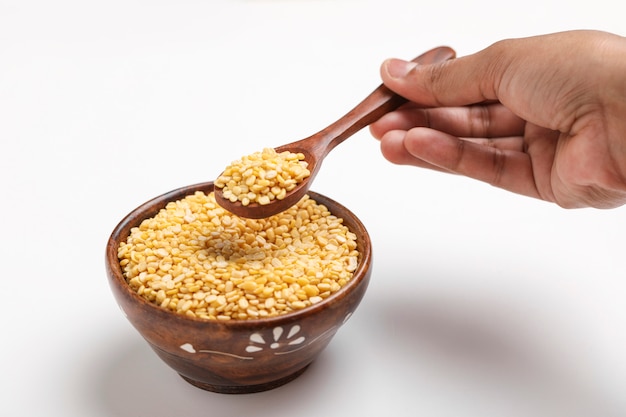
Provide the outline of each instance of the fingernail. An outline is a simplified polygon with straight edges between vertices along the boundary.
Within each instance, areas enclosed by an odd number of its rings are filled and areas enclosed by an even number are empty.
[[[417,64],[413,62],[396,59],[390,59],[385,62],[385,67],[387,72],[390,77],[395,78],[401,78],[408,74],[411,70],[417,66]]]

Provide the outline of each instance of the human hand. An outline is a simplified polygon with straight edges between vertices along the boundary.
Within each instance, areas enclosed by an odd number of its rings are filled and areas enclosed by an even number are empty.
[[[570,31],[533,37],[500,41],[475,54],[436,64],[420,66],[396,59],[386,60],[380,69],[384,85],[412,102],[370,124],[371,134],[380,140],[383,155],[393,163],[411,165],[464,175],[516,193],[553,202],[564,208],[594,207],[613,208],[626,204],[626,38],[598,31]]]

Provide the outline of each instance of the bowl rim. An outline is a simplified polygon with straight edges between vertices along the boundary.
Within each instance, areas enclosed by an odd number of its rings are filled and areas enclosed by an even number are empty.
[[[137,226],[145,219],[153,216],[169,202],[178,200],[197,191],[208,193],[212,191],[213,182],[209,181],[176,188],[153,198],[141,204],[132,210],[121,219],[111,233],[108,239],[105,252],[105,263],[110,285],[115,286],[128,297],[158,315],[163,315],[169,318],[185,323],[193,323],[210,326],[231,327],[244,329],[283,324],[298,321],[309,315],[313,315],[322,310],[341,302],[349,293],[363,284],[368,285],[372,264],[372,245],[370,236],[361,220],[350,210],[335,200],[331,198],[314,191],[306,193],[319,204],[334,206],[338,209],[346,212],[351,217],[341,216],[345,222],[349,222],[350,231],[358,236],[357,244],[359,248],[360,258],[352,278],[340,289],[318,303],[306,307],[302,309],[275,316],[256,319],[241,319],[219,320],[188,316],[168,310],[153,303],[141,296],[131,289],[123,275],[121,266],[117,255],[119,243],[128,236],[132,227]],[[331,210],[331,214],[339,216]]]

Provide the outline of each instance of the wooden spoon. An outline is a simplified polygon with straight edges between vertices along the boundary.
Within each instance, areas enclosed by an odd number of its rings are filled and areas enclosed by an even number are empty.
[[[363,128],[374,122],[385,114],[394,110],[408,100],[394,93],[382,84],[352,110],[329,126],[307,138],[275,148],[277,152],[287,151],[304,154],[310,174],[281,200],[275,199],[268,204],[251,203],[245,206],[238,201],[232,202],[223,196],[222,188],[214,187],[215,198],[218,204],[228,211],[241,217],[257,219],[266,218],[284,211],[298,202],[308,191],[312,182],[317,174],[326,155],[336,146]],[[412,61],[421,64],[430,64],[454,58],[456,52],[448,47],[438,47],[427,51]]]

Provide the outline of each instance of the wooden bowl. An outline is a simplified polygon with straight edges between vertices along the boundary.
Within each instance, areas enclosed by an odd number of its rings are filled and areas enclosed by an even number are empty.
[[[197,191],[213,192],[213,182],[208,182],[179,188],[150,200],[132,211],[115,227],[107,243],[105,264],[109,283],[116,300],[128,320],[162,360],[188,382],[199,388],[219,393],[248,393],[269,390],[287,383],[302,374],[324,349],[338,330],[354,312],[363,298],[370,279],[372,262],[371,240],[364,226],[351,211],[327,197],[310,191],[310,197],[324,205],[335,215],[344,219],[344,223],[357,237],[360,260],[352,279],[337,292],[320,302],[298,311],[271,318],[223,321],[188,317],[165,309],[139,296],[126,282],[117,255],[119,244],[127,238],[132,228],[139,225],[144,219],[152,217],[169,202],[179,200]]]

